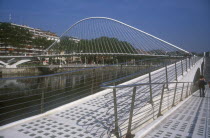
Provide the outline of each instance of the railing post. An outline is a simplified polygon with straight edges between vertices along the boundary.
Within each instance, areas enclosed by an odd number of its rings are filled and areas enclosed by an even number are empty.
[[[187,57],[186,60],[186,73],[188,71],[187,64]]]
[[[168,75],[167,64],[165,67],[165,72],[166,70],[165,74],[166,72],[166,87],[168,90]]]
[[[94,81],[93,79],[95,78],[92,78],[91,90],[91,94],[93,94]]]
[[[153,111],[153,120],[154,118],[154,107],[153,100],[152,87],[151,82],[152,84],[151,76],[151,72],[149,72],[149,80],[150,86],[149,84],[150,90],[150,99],[149,103],[152,105]]]
[[[188,81],[187,85],[186,96],[187,99],[188,95],[189,83]]]
[[[181,63],[182,75],[183,77],[183,61],[181,59]]]
[[[95,93],[94,92],[94,85],[95,73],[95,69],[93,69],[92,72],[92,79],[91,90],[91,94]]]
[[[160,102],[159,111],[157,117],[161,116],[162,114],[161,115],[162,106],[163,98],[165,86],[165,83],[162,88],[161,97]]]
[[[44,90],[42,90],[41,99],[41,113],[45,112],[44,111]]]
[[[115,122],[115,128],[114,133],[117,138],[120,138],[118,130],[119,130],[118,125],[118,118],[117,105],[117,101],[116,92],[116,88],[113,88],[113,96],[114,104],[114,108]]]
[[[149,103],[153,105],[153,100],[152,91],[152,87],[151,82],[152,84],[151,77],[151,72],[149,72],[149,80],[150,86],[149,84],[150,90],[150,99]]]
[[[184,83],[183,83],[181,95],[180,101],[184,100],[182,99],[184,87]]]
[[[177,88],[177,82],[175,85],[174,95],[173,100],[172,107],[175,106],[175,100]]]
[[[40,101],[41,99],[40,103],[41,101],[40,105],[41,103],[40,109],[41,107],[40,112],[43,113],[44,111],[44,102],[45,94],[44,96],[45,89],[44,91],[44,86],[41,86],[41,97]],[[43,78],[45,84],[46,83],[47,84],[48,83],[46,78]]]
[[[132,138],[133,136],[131,133],[132,120],[133,116],[134,107],[136,92],[136,87],[134,87],[133,90],[132,100],[131,103],[130,116],[129,117],[128,128],[126,136],[126,138]]]
[[[175,61],[175,78],[176,76],[175,80],[177,81],[178,80],[177,75],[177,63]]]

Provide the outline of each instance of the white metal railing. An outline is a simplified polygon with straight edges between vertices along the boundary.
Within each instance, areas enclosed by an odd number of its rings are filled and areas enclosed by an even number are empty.
[[[184,59],[180,60],[172,59],[170,63],[170,59],[157,58],[153,59],[148,59],[136,61],[135,73],[130,73],[125,70],[127,63],[123,63],[119,66],[114,65],[110,66],[95,67],[86,69],[82,69],[71,71],[53,74],[37,76],[33,76],[10,78],[0,78],[0,102],[2,106],[0,108],[1,111],[0,116],[0,123],[1,125],[37,114],[39,114],[47,111],[62,105],[95,93],[101,91],[100,84],[106,82],[105,84],[108,85],[113,83],[118,84],[143,75],[149,73],[151,76],[147,78],[148,83],[160,81],[161,77],[164,82],[170,82],[176,80],[178,76],[182,75],[184,71],[187,71],[186,66],[188,68],[195,64],[198,58]],[[107,71],[102,76],[98,75],[102,68]],[[114,71],[113,67],[117,70],[122,73],[118,75],[111,73]],[[75,74],[85,74],[82,78],[78,76],[75,80]],[[157,69],[162,71],[158,73],[151,73]],[[164,75],[167,70],[167,77]],[[14,87],[15,83],[19,84]],[[145,65],[142,68],[141,65]],[[86,85],[80,85],[84,83]]]
[[[113,97],[113,103],[114,117],[112,125],[111,124],[108,132],[107,130],[107,135],[111,136],[113,133],[117,138],[124,137],[129,138],[133,137],[132,131],[139,128],[143,125],[152,120],[160,116],[166,111],[173,107],[186,98],[194,92],[195,87],[193,82],[177,82],[178,76],[183,75],[185,71],[188,71],[195,63],[197,60],[193,59],[183,60],[173,63],[173,69],[171,70],[169,66],[165,66],[165,73],[164,78],[162,83],[161,80],[161,74],[157,75],[159,73],[148,73],[147,78],[148,81],[145,83],[135,83],[127,84],[115,85],[115,81],[108,82],[101,85],[104,89],[112,89]],[[158,81],[154,81],[151,76],[154,76],[155,74],[159,79]],[[123,102],[122,101],[128,104],[123,105],[119,102]]]

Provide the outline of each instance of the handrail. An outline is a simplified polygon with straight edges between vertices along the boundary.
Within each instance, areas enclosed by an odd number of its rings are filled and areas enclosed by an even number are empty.
[[[8,78],[0,78],[0,95],[2,98],[1,103],[6,103],[0,108],[4,114],[0,113],[0,125],[4,124],[9,122],[16,121],[16,116],[20,115],[27,112],[26,108],[30,110],[30,104],[34,104],[41,111],[37,114],[45,112],[54,108],[62,105],[79,99],[88,95],[93,94],[102,90],[100,86],[101,82],[106,82],[118,78],[124,78],[129,79],[125,77],[126,76],[131,79],[149,72],[151,67],[155,66],[158,68],[162,68],[165,64],[165,62],[170,63],[167,59],[161,57],[159,58],[152,58],[135,61],[135,63],[131,62],[126,62],[118,64],[112,65],[99,66],[92,68],[88,68],[65,72],[47,75],[35,76],[20,77]],[[77,78],[73,75],[78,72],[81,72],[81,77],[83,73],[87,74],[83,77]],[[112,70],[114,69],[118,74],[117,76],[113,76],[114,74],[109,71],[105,71],[108,69]],[[88,81],[81,86],[77,87],[81,82],[80,78]],[[105,72],[101,74],[97,74],[104,68]],[[19,84],[15,87],[9,87],[15,83]],[[129,67],[133,67],[131,71],[127,71]],[[93,74],[102,75],[97,77]],[[19,112],[18,113],[14,113],[17,109]],[[7,111],[14,111],[13,114]],[[129,66],[134,64],[136,66]],[[152,63],[152,66],[148,65]],[[26,116],[22,116],[23,119]],[[176,59],[172,59],[175,61]],[[15,101],[19,101],[18,103]],[[8,113],[7,115],[4,113]]]
[[[162,85],[175,83],[179,84],[183,82],[172,82],[176,80],[175,71],[178,76],[183,75],[182,71],[185,72],[197,62],[198,58],[184,59],[180,59],[181,61],[174,59],[169,62],[169,58],[163,61],[162,58],[143,59],[143,64],[140,63],[136,66],[147,65],[146,67],[141,68],[135,68],[135,73],[128,73],[123,69],[127,67],[127,63],[121,63],[123,64],[122,68],[118,66],[117,71],[123,71],[122,73],[115,76],[115,72],[110,75],[110,70],[104,73],[102,78],[98,77],[100,79],[94,79],[98,76],[93,74],[97,74],[100,68],[93,68],[96,70],[85,72],[87,78],[84,77],[87,82],[84,83],[88,84],[83,86],[78,87],[81,81],[80,79],[75,79],[74,83],[71,75],[74,71],[65,72],[60,74],[41,76],[36,76],[35,78],[41,77],[42,79],[33,79],[33,77],[10,78],[4,79],[0,79],[1,85],[0,89],[2,98],[2,104],[4,101],[4,106],[1,107],[2,113],[0,113],[0,119],[1,117],[0,125],[5,124],[9,122],[15,121],[21,118],[32,116],[28,113],[31,109],[31,103],[37,110],[37,114],[43,113],[61,105],[77,100],[88,95],[94,94],[96,92],[100,91],[105,88],[110,89],[116,89],[117,95],[120,94],[117,87],[124,89],[126,91],[132,87],[136,87],[146,85],[158,85],[151,88],[141,88],[149,94],[151,89],[157,88]],[[117,85],[128,80],[144,75],[146,79],[145,83],[138,83],[132,86],[131,84],[127,89],[126,87],[130,84],[125,84]],[[10,85],[4,86],[4,82],[13,83],[16,82],[6,80],[18,79],[21,89],[10,88]],[[159,82],[159,78],[165,79],[165,74],[167,73],[168,81],[163,82]],[[151,73],[152,81],[149,81],[149,77],[147,73]],[[150,103],[156,102],[157,100],[151,98]],[[108,100],[110,102],[105,105],[112,105],[112,100]],[[113,82],[117,86],[110,86]],[[106,67],[113,66],[112,64],[108,66],[104,66],[106,70]],[[186,87],[189,82],[184,82]],[[22,87],[21,84],[26,85],[30,85]],[[100,88],[101,82],[107,82],[103,83]],[[104,98],[111,98],[109,97],[104,96]],[[109,89],[109,94],[112,93]],[[132,93],[126,93],[130,95]],[[157,69],[160,71],[155,71]],[[69,74],[68,76],[64,74]],[[152,96],[151,97],[155,96],[155,94]],[[112,107],[109,108],[112,110]],[[18,103],[15,101],[19,101]],[[66,76],[68,79],[67,81]],[[53,84],[56,83],[56,85]],[[109,117],[112,118],[112,116]]]
[[[155,119],[155,115],[156,116],[158,117],[163,115],[162,114],[166,109],[171,108],[176,105],[177,101],[180,102],[185,98],[186,98],[192,94],[193,92],[194,83],[192,82],[163,82],[159,83],[140,83],[128,85],[119,85],[113,86],[109,85],[101,85],[102,88],[109,89],[113,89],[113,93],[114,113],[114,118],[115,118],[112,125],[111,126],[115,128],[111,131],[117,138],[125,137],[126,138],[130,138],[134,135],[130,132],[135,128],[131,128],[137,124],[134,122],[134,118],[139,120],[142,117],[138,115],[141,114],[147,114],[151,111],[150,110],[146,110],[142,112],[138,113],[141,109],[142,108],[146,109],[151,106],[145,104],[145,106],[144,107],[140,106],[138,107],[139,103],[144,104],[142,103],[147,103],[151,104],[152,108],[152,114],[150,119]],[[150,86],[153,85],[158,85],[159,90],[159,94],[154,97],[152,94],[155,91],[149,93],[147,92],[151,90],[149,88],[145,89],[145,87],[143,89],[142,88],[137,86]],[[127,95],[128,98],[127,101],[131,98],[127,105],[123,105],[126,107],[121,107],[117,101],[124,98]],[[117,88],[123,89],[128,88],[133,88],[127,90],[127,94],[123,94],[123,96],[120,95],[120,91],[117,92]],[[144,97],[148,100],[144,100],[141,102],[137,102],[140,101],[141,97]],[[168,87],[166,86],[169,84],[175,84]],[[151,98],[146,98],[146,97],[150,97]],[[127,129],[127,132],[124,131]],[[126,108],[126,110],[124,109],[122,108]],[[125,93],[125,90],[124,92],[121,93]],[[180,84],[179,86],[177,85]]]
[[[116,85],[110,86],[112,85],[108,86],[107,85],[103,83],[104,84],[100,85],[101,87],[106,89],[121,88],[134,87],[146,85],[153,85],[162,84],[166,84],[181,83],[194,83],[192,82],[165,82],[161,83],[140,83],[129,85],[118,85],[114,86]]]
[[[158,74],[150,72],[144,76],[142,78],[143,83],[133,82],[131,83],[133,84],[125,83],[117,85],[115,80],[110,82],[106,82],[101,84],[101,88],[106,89],[112,89],[113,97],[112,95],[113,101],[114,109],[114,119],[113,123],[110,128],[110,130],[113,129],[110,133],[114,134],[118,138],[124,137],[129,138],[133,137],[132,130],[135,129],[131,127],[135,126],[136,127],[138,123],[135,122],[147,123],[147,121],[140,122],[144,119],[141,119],[143,114],[147,115],[147,120],[155,119],[155,115],[157,117],[161,116],[163,112],[167,109],[171,108],[189,96],[193,93],[194,82],[184,81],[186,82],[179,82],[177,78],[179,75],[184,75],[184,72],[188,72],[188,69],[195,65],[196,61],[194,58],[186,60],[181,60],[181,62],[176,62],[171,66],[166,65],[159,71],[164,74],[159,79],[157,83],[154,79],[152,83],[151,76],[152,73],[153,77]],[[125,99],[127,104],[120,105],[119,101],[125,101]],[[143,112],[138,112],[143,108]],[[162,79],[165,81],[163,82],[159,81]],[[148,87],[142,87],[144,86],[150,86]],[[144,110],[148,108],[148,110]],[[176,85],[169,85],[174,84]]]

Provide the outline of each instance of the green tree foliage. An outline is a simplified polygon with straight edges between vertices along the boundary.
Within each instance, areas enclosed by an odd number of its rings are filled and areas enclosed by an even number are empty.
[[[32,45],[37,48],[41,49],[45,49],[49,47],[54,41],[52,40],[48,40],[44,37],[37,37],[33,39],[32,40]]]
[[[44,49],[50,46],[54,41],[52,40],[47,40],[47,38],[43,37],[35,37],[29,30],[29,29],[13,25],[9,23],[0,23],[0,41],[1,45],[2,45],[6,48],[9,46],[11,46],[17,49],[24,48],[35,48]]]
[[[52,48],[54,50],[59,51],[65,51],[65,53],[130,53],[135,54],[135,48],[129,43],[125,41],[121,41],[116,38],[102,37],[94,39],[89,40],[87,39],[82,39],[78,41],[73,40],[72,37],[69,37],[65,36],[63,37],[62,37],[59,43],[55,44]]]
[[[0,23],[0,42],[4,44],[5,48],[6,47],[10,45],[15,47],[22,48],[31,43],[32,39],[32,35],[29,31],[29,30],[18,26],[14,26],[9,23]]]

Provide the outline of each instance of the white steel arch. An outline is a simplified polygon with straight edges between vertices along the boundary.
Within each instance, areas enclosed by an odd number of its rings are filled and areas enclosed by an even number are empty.
[[[187,54],[190,54],[191,56],[191,53],[179,47],[168,42],[153,35],[141,30],[127,24],[117,20],[111,18],[105,17],[87,17],[89,18],[85,18],[81,20],[80,20],[68,28],[65,32],[60,35],[60,38],[75,26],[80,23],[87,20],[96,19],[101,19],[110,20],[120,24],[124,25],[128,27],[144,34],[151,37],[164,43],[170,45],[170,46],[179,50]],[[44,53],[48,51],[56,42],[57,44],[57,41],[56,41],[46,49],[45,48]]]

